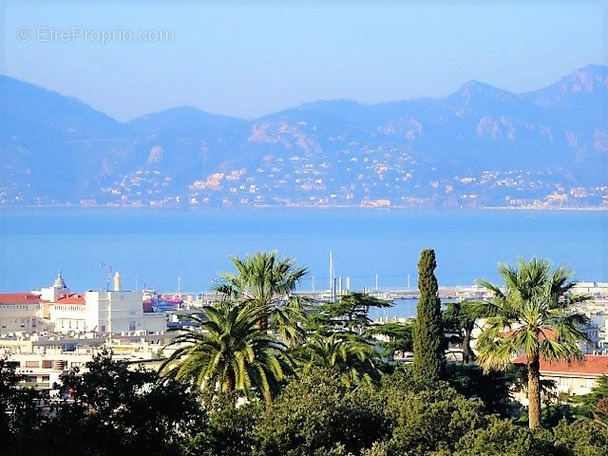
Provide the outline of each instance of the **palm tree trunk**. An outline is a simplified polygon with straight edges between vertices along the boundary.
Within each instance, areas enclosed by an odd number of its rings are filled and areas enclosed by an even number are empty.
[[[541,412],[540,407],[541,407],[540,384],[540,363],[538,353],[529,357],[528,362],[528,389],[529,411],[529,429],[536,429],[540,428],[541,422],[540,423]]]

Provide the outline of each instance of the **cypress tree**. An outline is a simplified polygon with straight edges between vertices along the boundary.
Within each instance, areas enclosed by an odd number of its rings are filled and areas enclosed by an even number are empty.
[[[426,249],[421,252],[418,264],[418,285],[420,294],[417,309],[417,315],[415,323],[413,344],[414,354],[414,375],[420,382],[434,382],[444,378],[445,364],[445,358],[442,341],[442,331],[440,301],[438,294],[438,285],[434,272],[436,265],[435,252],[431,249]]]

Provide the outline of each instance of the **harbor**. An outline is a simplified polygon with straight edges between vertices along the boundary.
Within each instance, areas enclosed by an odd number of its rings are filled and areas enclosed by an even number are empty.
[[[319,290],[304,290],[296,291],[294,295],[307,297],[314,301],[329,301],[355,291],[361,292],[387,301],[408,300],[416,300],[419,296],[419,290],[415,288],[365,288],[361,290],[352,290],[345,288],[338,288],[334,291],[329,289]],[[481,299],[488,299],[492,297],[488,290],[480,286],[474,285],[460,285],[458,286],[439,286],[438,293],[440,299],[450,300]],[[603,301],[608,300],[608,282],[579,282],[573,290],[573,294],[583,294],[588,295],[601,306]],[[199,294],[189,293],[179,293],[165,294],[165,296],[179,296],[186,301],[193,303],[197,301],[202,304],[210,304],[218,301],[222,298],[217,292],[212,291]]]

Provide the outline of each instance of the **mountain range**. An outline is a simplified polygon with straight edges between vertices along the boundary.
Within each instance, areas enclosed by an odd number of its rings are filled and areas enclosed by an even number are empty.
[[[250,120],[214,115],[186,106],[148,114],[123,124],[78,100],[7,76],[0,76],[0,154],[1,158],[0,205],[79,205],[243,207],[258,206],[350,206],[479,208],[491,206],[512,207],[608,207],[608,66],[588,65],[539,90],[518,95],[474,80],[466,82],[457,92],[440,99],[425,98],[365,105],[351,100],[317,101]]]

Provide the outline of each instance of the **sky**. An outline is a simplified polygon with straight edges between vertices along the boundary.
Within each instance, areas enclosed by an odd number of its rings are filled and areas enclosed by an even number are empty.
[[[72,96],[123,122],[144,114],[186,104],[211,113],[251,118],[316,100],[349,99],[369,103],[424,97],[442,97],[454,92],[467,80],[475,79],[519,94],[549,85],[587,63],[608,64],[608,0],[537,1],[531,6],[522,1],[481,2],[387,1],[370,4],[358,1],[259,2],[129,1],[55,2],[0,0],[0,73]]]

